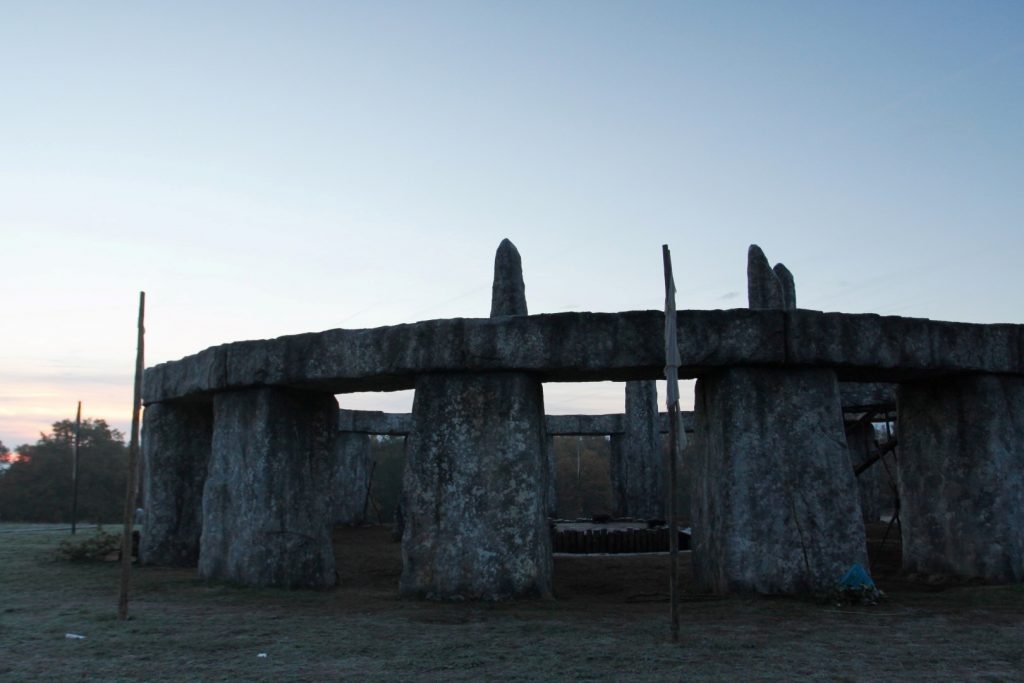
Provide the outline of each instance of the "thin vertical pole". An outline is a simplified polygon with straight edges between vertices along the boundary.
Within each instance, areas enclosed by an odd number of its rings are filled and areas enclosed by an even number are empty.
[[[81,401],[78,401],[75,432],[73,443],[72,484],[71,532],[72,536],[76,534],[77,512],[78,488],[79,453],[81,437]]]
[[[686,437],[682,427],[678,391],[678,371],[680,360],[678,347],[677,320],[675,302],[675,289],[670,252],[667,245],[663,245],[663,261],[665,285],[665,352],[666,358],[665,371],[667,392],[666,401],[669,414],[669,430],[670,434],[668,504],[670,571],[670,586],[671,640],[678,643],[680,626],[678,584],[678,530],[677,497],[677,465]]]
[[[139,434],[141,403],[142,379],[144,367],[144,326],[145,292],[140,292],[139,304],[137,340],[137,352],[135,372],[131,430],[129,450],[126,492],[124,504],[123,527],[121,550],[121,572],[118,614],[118,618],[123,621],[128,618],[128,602],[132,555],[133,516],[136,499],[136,478],[139,444]]]

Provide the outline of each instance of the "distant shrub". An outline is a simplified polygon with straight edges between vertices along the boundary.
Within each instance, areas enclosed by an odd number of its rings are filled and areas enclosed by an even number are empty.
[[[82,538],[81,540],[69,539],[60,542],[57,551],[58,559],[75,562],[103,561],[119,551],[121,543],[120,537],[106,532],[101,529],[97,529],[96,533],[91,536]]]

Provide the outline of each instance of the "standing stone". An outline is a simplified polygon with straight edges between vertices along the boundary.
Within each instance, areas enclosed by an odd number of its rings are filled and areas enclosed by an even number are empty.
[[[613,454],[610,471],[616,516],[646,519],[663,519],[665,507],[665,465],[661,447],[656,386],[654,381],[627,381],[622,438],[612,450]]]
[[[370,436],[364,433],[348,432],[338,432],[335,436],[332,452],[334,457],[333,468],[333,478],[330,486],[332,501],[332,523],[336,525],[359,525],[365,522],[366,503],[370,481]]]
[[[547,518],[548,461],[545,445],[543,397],[539,381],[523,373],[421,375],[417,380],[413,410],[413,429],[408,438],[406,471],[404,480],[405,530],[402,541],[403,571],[400,583],[401,594],[434,599],[474,599],[495,600],[526,596],[549,596],[552,583],[552,553]]]
[[[856,476],[863,519],[865,523],[878,522],[881,516],[884,476],[884,470],[882,462],[878,461]],[[865,462],[875,454],[877,450],[873,425],[869,422],[851,423],[844,427],[852,464],[855,468]]]
[[[547,434],[545,439],[546,443],[546,453],[548,470],[547,501],[547,508],[549,517],[557,517],[557,511],[556,470],[556,460],[554,436]]]
[[[549,596],[552,584],[552,550],[547,518],[551,499],[549,492],[551,460],[547,452],[542,384],[537,378],[521,372],[432,374],[417,377],[413,411],[413,426],[407,441],[407,462],[404,480],[405,532],[402,539],[403,571],[399,588],[404,595],[441,599],[474,599],[495,600],[525,596]],[[527,314],[521,259],[514,245],[506,239],[500,244],[495,259],[491,317]]]
[[[621,518],[628,517],[629,503],[627,497],[627,489],[625,484],[628,480],[629,474],[624,456],[625,442],[624,433],[612,433],[609,439],[609,474],[612,499],[612,517]]]
[[[1024,378],[989,375],[977,375],[901,385],[898,392],[899,477],[903,562],[905,571],[981,578],[994,582],[1024,582]]]
[[[144,463],[142,488],[145,502],[143,528],[140,540],[140,559],[141,563],[169,566],[195,566],[198,560],[202,522],[202,499],[211,447],[213,426],[212,405],[200,403],[170,402],[150,404],[145,410],[142,433],[142,447]]]
[[[782,301],[782,310],[792,310],[796,309],[796,297],[794,277],[790,271],[781,262],[774,266],[773,271],[779,283]]]
[[[496,253],[494,267],[494,277],[492,287],[492,301],[490,317],[496,317],[528,314],[522,270],[521,256],[512,242],[507,239],[503,239]]]
[[[698,381],[696,393],[696,431],[688,454],[693,467],[692,529],[694,574],[698,588],[714,593],[749,592],[777,594],[829,591],[854,562],[867,566],[865,535],[856,484],[844,436],[838,384],[832,370],[781,370],[733,368],[707,375]]]
[[[747,278],[748,288],[748,303],[750,309],[763,309],[780,310],[784,309],[784,302],[781,284],[760,247],[756,245],[751,245],[748,250]]]
[[[332,442],[336,430],[337,404],[333,395],[279,388],[260,388],[218,393],[214,398],[214,421],[212,454],[203,499],[203,527],[198,570],[202,578],[231,581],[249,586],[306,587],[329,587],[335,583],[335,569],[331,538],[331,516]]]

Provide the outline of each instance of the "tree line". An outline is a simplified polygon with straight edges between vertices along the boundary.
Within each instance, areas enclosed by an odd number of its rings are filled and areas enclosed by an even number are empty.
[[[8,465],[0,474],[0,521],[67,522],[71,519],[73,452],[75,433],[75,421],[63,420],[53,424],[51,434],[42,434],[34,445],[20,445],[12,452],[0,442],[0,461]],[[118,521],[122,517],[128,457],[123,434],[100,419],[86,419],[81,422],[78,465],[78,520],[105,523]]]

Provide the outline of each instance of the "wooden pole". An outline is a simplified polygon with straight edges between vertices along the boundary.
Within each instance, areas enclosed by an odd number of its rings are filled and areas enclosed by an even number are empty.
[[[78,401],[75,432],[73,443],[72,489],[71,530],[72,535],[76,535],[77,511],[78,485],[79,454],[81,435],[81,401]]]
[[[144,367],[144,328],[145,292],[140,292],[137,334],[137,352],[135,372],[131,430],[126,490],[124,505],[122,542],[121,547],[121,570],[118,612],[118,619],[123,621],[128,619],[128,603],[132,556],[133,517],[136,498],[136,478],[139,444],[139,433],[141,404],[142,378]]]
[[[678,477],[677,466],[686,436],[682,426],[678,395],[678,368],[680,363],[677,334],[674,279],[672,271],[671,255],[667,245],[663,245],[663,261],[665,285],[665,346],[666,362],[665,369],[667,392],[666,401],[669,414],[669,433],[670,437],[668,503],[670,572],[670,588],[671,638],[673,642],[679,642],[679,632],[678,557],[679,552],[678,537],[677,486]]]

